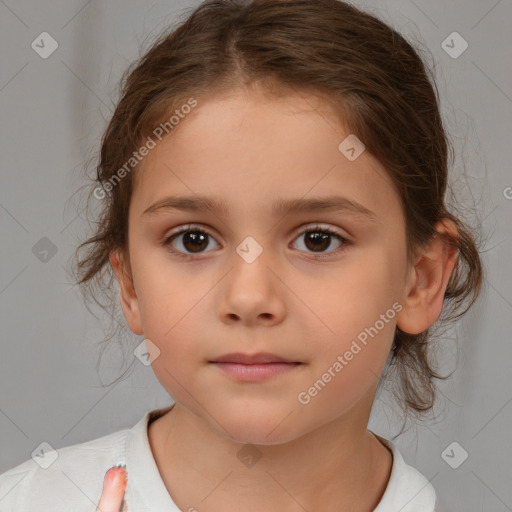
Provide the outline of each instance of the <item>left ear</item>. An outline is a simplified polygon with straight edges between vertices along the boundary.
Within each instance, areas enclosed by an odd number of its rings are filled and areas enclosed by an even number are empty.
[[[406,297],[402,303],[403,309],[397,317],[397,326],[403,331],[410,334],[418,334],[426,330],[436,322],[441,313],[447,284],[457,262],[458,254],[458,249],[449,243],[449,241],[438,234],[450,233],[453,238],[458,238],[458,231],[454,222],[446,218],[436,223],[436,234],[428,245],[421,249],[416,258],[416,262],[410,269],[408,282],[405,291]]]

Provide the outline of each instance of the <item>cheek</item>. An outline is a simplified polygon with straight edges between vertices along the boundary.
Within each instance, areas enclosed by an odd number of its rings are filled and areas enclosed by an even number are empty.
[[[400,310],[398,287],[395,281],[398,277],[396,255],[391,250],[379,249],[377,250],[358,253],[352,260],[339,267],[335,275],[324,281],[314,294],[309,290],[307,304],[321,321],[315,320],[316,324],[323,333],[320,337],[317,354],[325,369],[317,368],[317,371],[326,371],[337,359],[338,355],[346,355],[347,364],[345,373],[357,378],[356,372],[364,368],[378,374],[383,366],[391,348],[397,315]]]
[[[195,316],[196,307],[200,306],[201,298],[207,291],[206,286],[197,287],[198,282],[188,286],[193,280],[186,277],[186,273],[181,271],[179,265],[173,265],[159,254],[156,258],[150,249],[145,256],[142,252],[134,255],[131,262],[134,273],[137,277],[136,288],[139,309],[145,338],[149,339],[157,345],[163,356],[171,347],[181,340],[186,341],[188,336],[184,332],[190,322],[190,318]],[[163,251],[153,249],[153,252],[163,253]]]
[[[195,394],[201,391],[194,382],[196,373],[205,365],[208,353],[205,349],[212,340],[212,333],[205,329],[205,320],[207,312],[196,293],[180,294],[178,299],[175,291],[171,293],[165,289],[160,289],[151,294],[151,302],[147,302],[144,314],[144,334],[158,347],[159,353],[152,363],[152,368],[155,375],[164,388],[171,394],[174,399],[186,403],[190,400],[190,393]]]
[[[190,372],[190,368],[200,366],[209,355],[216,353],[209,350],[215,339],[215,333],[211,329],[212,322],[206,319],[212,318],[211,301],[210,294],[215,285],[215,280],[206,275],[202,280],[176,264],[172,264],[161,260],[146,261],[140,275],[139,304],[144,332],[144,336],[152,341],[160,351],[159,357],[152,363],[156,374],[167,371],[179,378],[180,374]]]
[[[374,271],[371,279],[356,281],[353,272],[345,283],[346,289],[353,293],[344,295],[339,291],[331,293],[331,298],[338,298],[323,303],[324,309],[321,316],[330,329],[319,339],[314,351],[310,351],[312,358],[307,381],[302,391],[302,404],[309,402],[320,415],[327,406],[335,418],[340,413],[344,413],[366,396],[371,389],[376,387],[390,352],[393,340],[397,315],[400,309],[400,303],[390,301],[389,293],[386,293],[386,282],[378,282]],[[358,287],[362,284],[370,286],[370,291]]]

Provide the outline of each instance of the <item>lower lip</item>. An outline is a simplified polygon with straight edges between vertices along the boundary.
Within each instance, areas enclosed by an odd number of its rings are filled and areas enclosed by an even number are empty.
[[[258,382],[290,371],[299,366],[302,363],[276,363],[256,364],[224,363],[214,362],[215,365],[224,372],[238,380],[253,382]]]

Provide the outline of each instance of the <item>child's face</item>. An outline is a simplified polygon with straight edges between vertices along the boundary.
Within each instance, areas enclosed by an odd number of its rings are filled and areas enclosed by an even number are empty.
[[[220,433],[241,442],[272,444],[290,441],[334,420],[366,425],[380,375],[391,348],[397,318],[405,292],[407,272],[405,224],[399,198],[382,166],[366,151],[352,162],[337,148],[349,134],[315,97],[303,95],[274,101],[252,92],[203,100],[169,136],[152,149],[139,168],[129,214],[129,255],[136,296],[126,295],[123,307],[132,330],[150,340],[161,350],[153,365],[156,376],[172,397]],[[234,351],[249,354],[268,352],[300,364],[282,374],[256,382],[240,381],[209,362]],[[375,214],[373,218],[348,210],[320,210],[273,214],[272,208],[279,200],[323,198],[337,196],[359,203]],[[160,209],[152,213],[143,213],[151,206],[171,196],[215,199],[226,204],[227,212]],[[177,236],[167,247],[161,243],[180,227],[192,223],[212,235],[198,240],[186,234]],[[333,234],[323,242],[306,234],[329,228],[350,242],[344,246]],[[186,257],[170,251],[172,246]]]

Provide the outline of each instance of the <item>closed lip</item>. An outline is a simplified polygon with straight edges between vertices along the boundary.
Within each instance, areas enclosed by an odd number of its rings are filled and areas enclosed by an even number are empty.
[[[238,353],[232,353],[223,355],[209,362],[216,363],[223,363],[254,364],[283,363],[291,363],[300,364],[300,362],[287,359],[274,354],[261,352],[261,353],[252,354]]]

